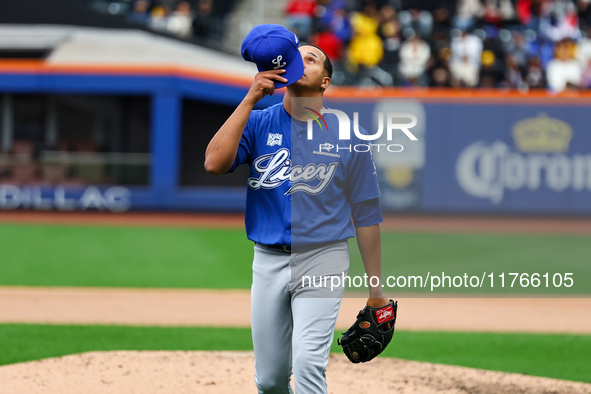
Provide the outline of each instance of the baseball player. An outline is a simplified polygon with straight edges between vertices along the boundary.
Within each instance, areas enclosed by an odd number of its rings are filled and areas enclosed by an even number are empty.
[[[336,116],[325,115],[326,129],[315,128],[311,139],[306,133],[310,110],[321,112],[323,93],[331,84],[332,65],[325,53],[318,46],[299,44],[296,35],[277,25],[259,25],[250,32],[242,46],[242,57],[257,64],[259,71],[244,99],[210,141],[206,151],[205,169],[210,173],[218,175],[230,172],[243,163],[251,167],[248,182],[245,222],[248,238],[254,242],[253,275],[251,294],[252,333],[255,356],[255,380],[259,393],[292,393],[290,379],[293,371],[296,394],[327,393],[325,372],[342,295],[343,286],[329,294],[321,288],[303,284],[302,275],[315,274],[330,277],[347,273],[349,265],[348,239],[356,236],[367,275],[381,279],[381,249],[379,224],[382,220],[376,172],[371,153],[332,149],[340,143]],[[284,86],[288,87],[282,102],[262,110],[252,110],[265,95],[273,95],[275,89]],[[381,307],[390,303],[383,295],[381,282],[374,282],[369,288],[368,306]],[[349,143],[362,142],[353,138]]]

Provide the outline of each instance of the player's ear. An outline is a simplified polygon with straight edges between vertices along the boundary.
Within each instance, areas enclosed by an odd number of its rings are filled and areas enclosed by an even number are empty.
[[[329,87],[331,82],[331,78],[327,76],[326,75],[323,79],[321,86],[321,89],[323,93],[328,87]]]

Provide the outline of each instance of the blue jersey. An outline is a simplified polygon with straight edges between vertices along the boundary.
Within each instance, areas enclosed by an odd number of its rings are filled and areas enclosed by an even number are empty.
[[[315,124],[312,138],[308,140],[307,123],[293,120],[281,103],[262,110],[252,111],[242,136],[236,158],[230,170],[234,170],[240,164],[247,163],[250,168],[248,183],[245,221],[248,238],[255,242],[270,245],[303,245],[342,240],[353,237],[355,233],[351,218],[351,205],[380,197],[376,171],[371,152],[364,141],[359,140],[353,135],[351,141],[339,141],[337,117],[329,113],[325,117],[327,126],[322,129]]]

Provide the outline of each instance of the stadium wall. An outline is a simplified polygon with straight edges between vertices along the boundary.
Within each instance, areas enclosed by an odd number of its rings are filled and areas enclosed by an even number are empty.
[[[551,95],[544,92],[527,93],[497,91],[368,89],[334,88],[327,98],[327,105],[349,113],[359,112],[359,122],[371,132],[377,129],[377,113],[408,112],[416,115],[418,122],[413,131],[420,139],[411,142],[400,132],[390,140],[380,140],[375,143],[405,145],[402,153],[374,152],[383,196],[382,203],[385,211],[430,213],[591,215],[591,135],[588,124],[591,95],[583,93],[572,95]],[[87,185],[76,187],[32,185],[0,184],[0,209],[111,210],[197,210],[236,212],[243,210],[245,199],[244,179],[230,182],[230,187],[208,177],[181,177],[181,156],[194,153],[195,157],[203,157],[206,142],[224,121],[223,117],[209,121],[204,129],[194,128],[199,137],[192,147],[183,146],[187,127],[183,122],[183,100],[218,104],[231,109],[238,104],[247,91],[250,81],[243,78],[175,67],[59,66],[38,62],[8,62],[0,64],[0,94],[25,94],[147,95],[150,99],[150,167],[148,184],[144,186],[122,185]],[[277,94],[262,100],[260,108],[280,101],[282,96]],[[192,164],[195,168],[187,171],[204,172],[201,165]]]

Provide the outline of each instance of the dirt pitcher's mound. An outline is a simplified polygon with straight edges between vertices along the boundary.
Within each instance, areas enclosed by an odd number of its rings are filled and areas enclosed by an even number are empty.
[[[256,393],[253,381],[254,368],[252,352],[211,352],[117,351],[113,352],[92,352],[0,367],[0,386],[3,392],[17,394],[54,393],[58,394],[131,393],[145,394],[156,393],[180,394],[185,393],[230,394]],[[352,365],[341,355],[331,355],[327,373],[330,394],[357,394],[361,392],[406,393],[586,393],[591,393],[591,384],[578,383],[551,379],[418,362],[383,358],[377,359],[368,364]]]

